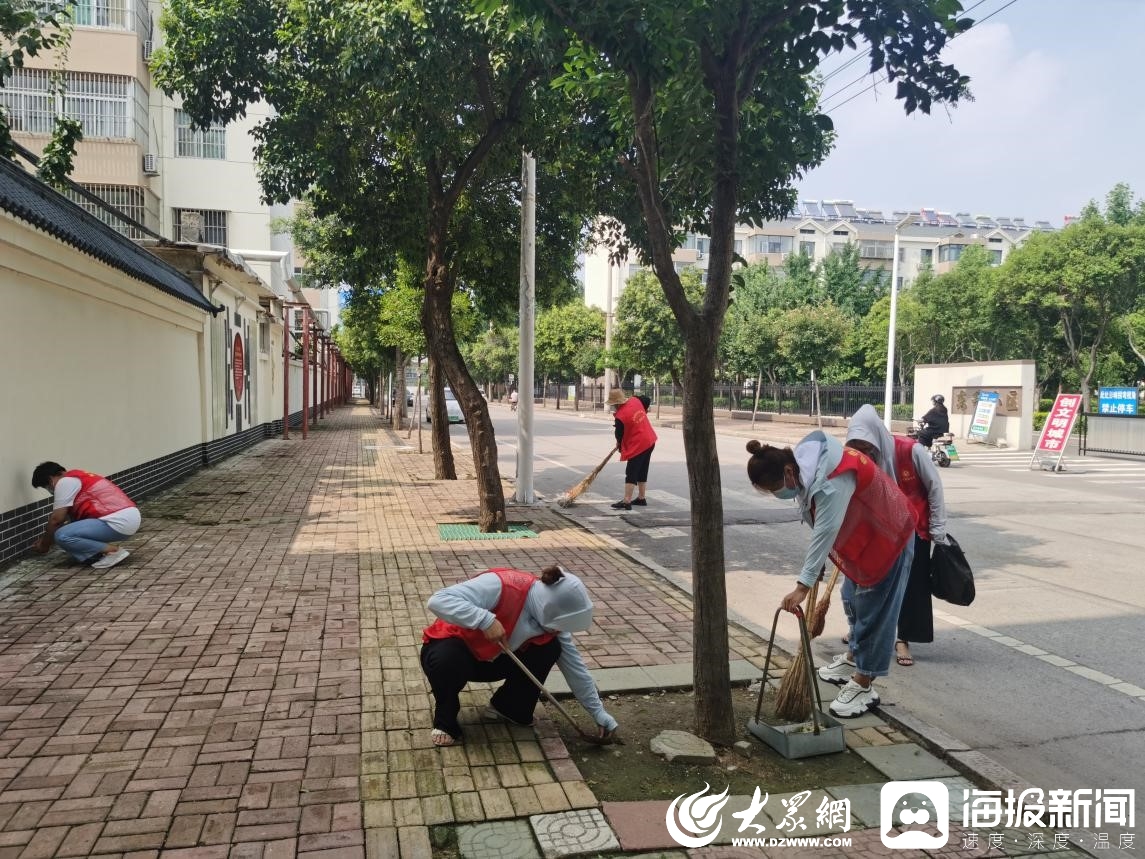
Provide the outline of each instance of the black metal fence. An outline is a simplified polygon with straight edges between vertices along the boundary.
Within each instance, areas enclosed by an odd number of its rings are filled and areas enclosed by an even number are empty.
[[[848,417],[864,404],[871,404],[882,413],[885,394],[884,386],[860,385],[778,385],[764,384],[759,391],[758,411],[785,414],[820,415],[834,417]],[[537,385],[533,391],[538,404],[562,409],[591,410],[604,408],[605,391],[603,383],[574,385],[551,383],[547,386]],[[717,382],[713,396],[715,408],[730,411],[751,411],[755,404],[754,384],[740,385]],[[681,387],[669,384],[660,386],[646,385],[636,389],[634,393],[649,396],[656,403],[671,408],[683,406],[683,392]],[[894,386],[892,393],[894,419],[909,420],[913,417],[913,386]],[[626,393],[634,392],[626,388]]]

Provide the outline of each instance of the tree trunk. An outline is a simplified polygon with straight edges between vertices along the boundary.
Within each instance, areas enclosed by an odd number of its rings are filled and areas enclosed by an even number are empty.
[[[686,337],[687,358],[684,376],[683,435],[690,491],[694,617],[693,622],[693,669],[696,700],[695,716],[697,733],[717,743],[731,745],[736,736],[730,693],[730,682],[722,492],[714,422],[713,393],[719,335],[703,325]]]
[[[423,327],[431,355],[431,369],[437,366],[447,379],[464,415],[473,455],[479,502],[478,524],[482,533],[507,531],[504,492],[499,472],[496,441],[487,403],[470,375],[456,343],[451,312],[454,282],[444,263],[444,229],[431,231],[422,319]],[[444,419],[444,403],[440,403],[441,418],[434,418],[435,468],[437,463],[438,431],[443,430],[448,441],[448,424]],[[455,473],[446,479],[455,479]]]
[[[395,347],[395,365],[393,389],[391,393],[391,426],[394,431],[400,431],[402,427],[402,416],[405,412],[404,381],[404,357],[400,347]]]
[[[439,361],[432,357],[429,361],[429,412],[431,420],[431,443],[434,459],[435,480],[457,480],[456,468],[453,456],[447,410],[444,399],[445,382]]]

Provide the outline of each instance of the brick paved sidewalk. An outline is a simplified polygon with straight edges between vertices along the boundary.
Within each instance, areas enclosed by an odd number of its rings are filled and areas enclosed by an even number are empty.
[[[528,512],[541,536],[531,540],[441,543],[435,526],[474,518],[469,485],[432,481],[432,462],[389,431],[364,407],[338,409],[308,440],[268,441],[193,478],[143,506],[144,527],[130,542],[131,559],[106,573],[72,565],[59,553],[23,561],[0,576],[0,859],[64,856],[183,857],[394,856],[429,856],[429,824],[513,817],[597,805],[549,724],[538,732],[473,725],[466,745],[438,752],[429,747],[430,702],[417,659],[427,596],[444,585],[498,564],[536,570],[558,558],[584,575],[597,605],[595,630],[578,638],[591,668],[690,662],[691,601],[601,539],[542,509]],[[733,632],[734,655],[759,657],[758,645],[747,633]],[[464,704],[482,705],[488,692],[480,686]]]

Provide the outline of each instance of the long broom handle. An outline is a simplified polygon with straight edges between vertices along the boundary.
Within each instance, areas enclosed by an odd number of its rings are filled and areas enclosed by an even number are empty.
[[[511,649],[507,645],[503,639],[498,642],[502,650],[532,682],[551,704],[563,715],[582,737],[594,741],[600,739],[583,730],[570,714],[557,700]]]
[[[594,479],[607,464],[611,460],[612,456],[616,454],[619,448],[619,444],[616,444],[604,459],[590,474],[590,478]]]

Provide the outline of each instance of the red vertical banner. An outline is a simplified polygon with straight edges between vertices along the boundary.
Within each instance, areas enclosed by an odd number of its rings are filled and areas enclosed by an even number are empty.
[[[1079,413],[1082,399],[1081,394],[1058,394],[1043,427],[1036,447],[1036,451],[1053,454],[1060,454],[1064,449]]]

